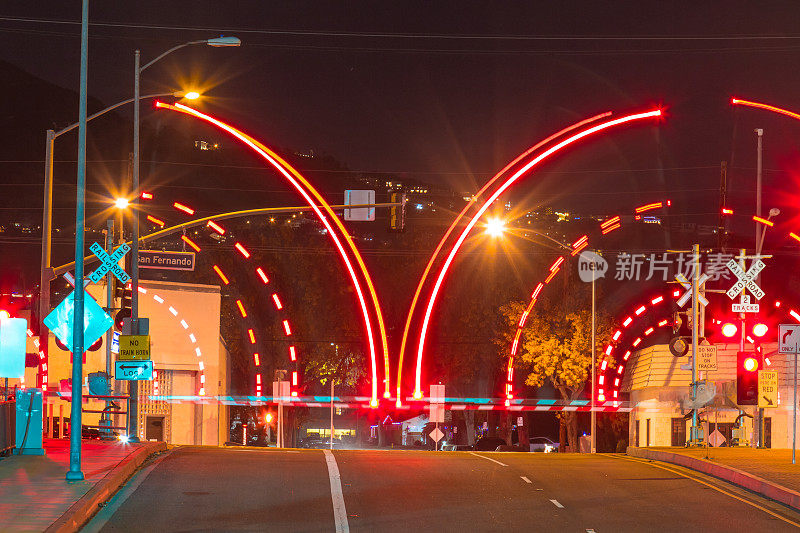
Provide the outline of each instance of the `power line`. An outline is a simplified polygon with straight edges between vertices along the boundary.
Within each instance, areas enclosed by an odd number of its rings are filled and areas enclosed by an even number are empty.
[[[561,41],[725,41],[758,40],[775,41],[800,40],[800,35],[750,34],[704,35],[534,35],[464,34],[405,33],[397,32],[355,32],[320,30],[290,30],[243,28],[230,28],[163,25],[105,22],[90,22],[90,26],[100,27],[215,32],[219,31],[271,35],[344,37],[406,39],[481,40]],[[81,21],[35,18],[0,16],[0,20],[5,21],[79,26]]]

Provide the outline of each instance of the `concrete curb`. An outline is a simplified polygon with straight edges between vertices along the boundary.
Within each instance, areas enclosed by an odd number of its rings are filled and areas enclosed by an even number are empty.
[[[729,466],[677,453],[653,450],[646,448],[628,446],[626,452],[629,456],[671,463],[704,473],[734,484],[798,510],[800,510],[800,493],[744,471]]]
[[[76,502],[57,520],[46,529],[46,533],[58,533],[77,532],[99,509],[99,505],[109,499],[139,468],[151,455],[167,450],[166,442],[148,442],[136,447],[101,479],[82,497]]]

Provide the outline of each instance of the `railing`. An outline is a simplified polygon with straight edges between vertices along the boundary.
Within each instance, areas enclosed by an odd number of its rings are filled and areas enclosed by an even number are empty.
[[[65,438],[69,433],[69,402],[72,394],[61,392],[50,392],[48,398],[59,398],[65,402],[51,402],[46,403],[45,430],[45,436],[51,438]],[[128,417],[127,407],[129,399],[128,395],[91,395],[83,394],[83,400],[98,400],[111,402],[120,401],[125,401],[125,409],[113,407],[113,403],[102,410],[82,408],[82,413],[114,415],[125,415],[124,425],[82,424],[82,434],[87,437],[87,429],[99,431],[101,436],[105,430],[119,430],[127,433]],[[67,418],[64,417],[65,405],[67,409]],[[56,405],[58,409],[57,416],[55,411]]]
[[[16,403],[14,400],[7,400],[4,398],[0,398],[0,456],[9,454],[15,446],[15,430]]]

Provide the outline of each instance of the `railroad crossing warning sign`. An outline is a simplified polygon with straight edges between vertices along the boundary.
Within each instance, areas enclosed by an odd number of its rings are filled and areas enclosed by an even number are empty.
[[[702,371],[717,371],[717,345],[709,345],[699,344],[697,350],[697,354],[698,358],[697,363],[697,370]]]
[[[731,259],[726,265],[729,270],[737,277],[737,281],[727,292],[728,297],[733,300],[737,296],[741,294],[744,295],[746,288],[758,301],[766,294],[754,281],[757,276],[766,265],[761,259],[757,259],[751,265],[747,272],[743,270],[735,259]]]
[[[121,335],[119,338],[119,352],[116,359],[122,361],[141,360],[149,360],[151,356],[150,349],[150,339],[149,335]]]
[[[776,408],[778,405],[778,388],[777,371],[773,370],[760,370],[758,373],[758,408]]]
[[[795,353],[800,351],[800,324],[779,324],[779,353]]]
[[[681,272],[674,277],[686,291],[676,302],[678,306],[682,308],[692,297],[692,284]],[[704,286],[702,285],[712,277],[704,273],[699,277],[698,284],[698,288]],[[701,306],[706,306],[710,303],[702,294],[698,293],[698,300]]]
[[[117,277],[121,283],[127,283],[131,278],[118,263],[121,258],[131,249],[127,243],[123,243],[110,255],[96,242],[89,247],[93,254],[100,259],[101,265],[93,272],[89,276],[92,282],[97,283],[110,271]]]

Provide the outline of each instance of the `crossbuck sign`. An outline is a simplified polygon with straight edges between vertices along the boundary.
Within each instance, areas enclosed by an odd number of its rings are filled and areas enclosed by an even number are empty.
[[[111,271],[117,278],[123,284],[130,280],[130,277],[118,263],[121,258],[132,248],[125,242],[120,246],[110,255],[96,242],[89,247],[93,254],[99,258],[102,264],[93,272],[89,276],[92,282],[97,283],[105,276],[107,272]]]
[[[746,273],[733,258],[726,265],[729,270],[738,278],[737,282],[726,292],[730,299],[735,299],[737,295],[741,295],[741,300],[739,304],[733,304],[732,308],[733,312],[759,312],[759,304],[750,304],[750,297],[744,293],[748,290],[759,301],[765,294],[763,290],[755,283],[755,279],[761,271],[765,267],[765,263],[760,259],[756,259]]]

